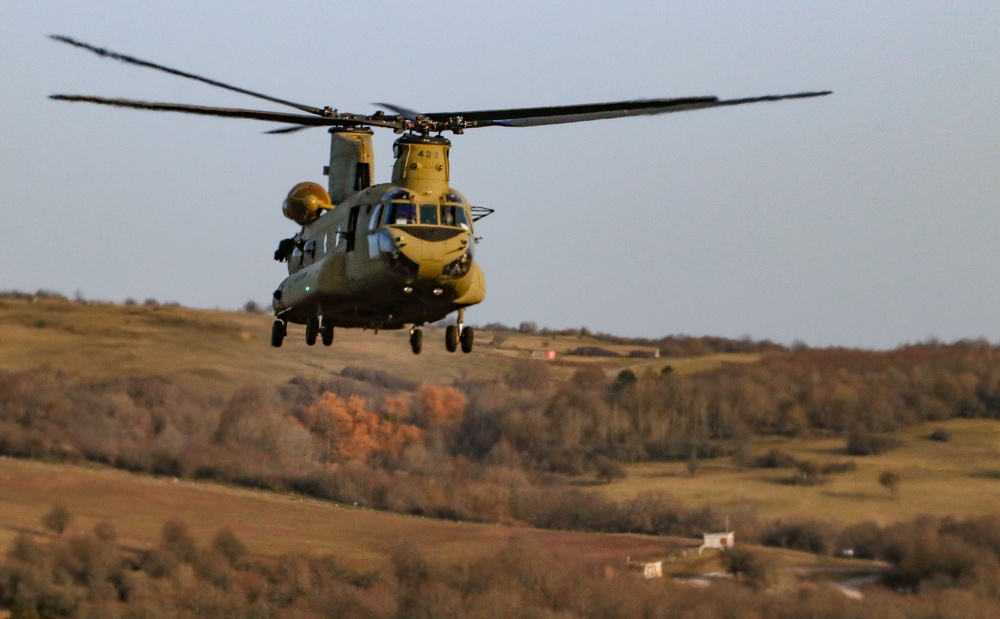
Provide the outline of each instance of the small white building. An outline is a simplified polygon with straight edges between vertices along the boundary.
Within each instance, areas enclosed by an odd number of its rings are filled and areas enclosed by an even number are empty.
[[[706,549],[715,549],[723,551],[733,547],[735,542],[734,536],[734,532],[729,532],[725,533],[703,533],[703,543],[698,549],[699,554]]]

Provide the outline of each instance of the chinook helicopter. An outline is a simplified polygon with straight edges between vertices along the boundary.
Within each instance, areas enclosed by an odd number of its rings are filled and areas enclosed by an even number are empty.
[[[485,299],[485,275],[474,259],[475,223],[494,210],[470,205],[463,195],[450,186],[449,161],[450,142],[442,133],[458,135],[469,129],[485,127],[528,127],[684,111],[829,95],[831,90],[724,100],[713,96],[636,100],[592,104],[455,112],[422,113],[387,103],[374,104],[381,110],[369,115],[342,113],[330,107],[315,107],[276,98],[53,34],[52,39],[119,61],[158,70],[299,110],[302,114],[58,94],[50,99],[149,110],[260,120],[287,125],[265,133],[284,134],[312,127],[328,127],[331,143],[327,187],[308,181],[294,186],[283,203],[283,214],[302,227],[295,235],[280,242],[273,258],[288,265],[288,277],[274,290],[271,345],[281,347],[289,323],[305,324],[305,343],[332,345],[335,328],[409,329],[409,343],[414,354],[422,352],[422,325],[444,319],[454,311],[457,320],[445,328],[445,347],[450,352],[472,352],[474,329],[464,324],[464,310]],[[389,183],[373,184],[374,162],[372,144],[373,128],[386,128],[401,136],[393,144],[395,162]]]

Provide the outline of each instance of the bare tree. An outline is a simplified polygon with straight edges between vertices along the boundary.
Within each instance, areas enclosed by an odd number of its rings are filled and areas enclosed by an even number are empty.
[[[72,517],[67,507],[60,503],[54,505],[49,512],[44,515],[41,520],[42,525],[47,529],[52,531],[58,535],[60,535],[65,531],[72,519]]]
[[[880,485],[889,490],[891,497],[895,498],[898,491],[898,487],[901,480],[901,476],[897,471],[891,470],[885,470],[880,475],[878,480]]]

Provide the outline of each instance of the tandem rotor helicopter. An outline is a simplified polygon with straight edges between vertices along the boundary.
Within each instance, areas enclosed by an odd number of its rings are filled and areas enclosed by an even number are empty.
[[[674,112],[829,95],[831,90],[724,100],[713,96],[625,101],[577,105],[454,112],[423,113],[386,103],[376,104],[381,110],[370,115],[354,114],[287,101],[87,44],[62,35],[51,35],[52,39],[119,61],[158,70],[299,110],[302,114],[58,94],[50,99],[149,110],[261,120],[287,125],[265,133],[282,134],[313,127],[329,127],[331,143],[327,188],[309,181],[293,186],[282,206],[284,215],[302,227],[297,234],[280,242],[273,258],[287,264],[289,276],[274,291],[271,345],[279,348],[287,334],[287,323],[304,324],[306,344],[314,345],[319,337],[325,346],[333,344],[334,328],[409,329],[412,352],[418,355],[422,349],[421,326],[457,314],[456,322],[445,327],[445,346],[449,352],[472,352],[474,337],[473,328],[464,325],[464,310],[485,299],[485,275],[474,259],[475,223],[494,210],[470,205],[463,195],[450,186],[449,159],[450,142],[442,133],[458,135],[469,129],[485,127],[529,127]],[[394,143],[394,163],[390,183],[373,184],[372,128],[386,128],[401,136]]]

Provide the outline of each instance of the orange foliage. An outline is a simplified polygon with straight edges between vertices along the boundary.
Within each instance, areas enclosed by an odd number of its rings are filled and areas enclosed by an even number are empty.
[[[365,400],[358,396],[351,396],[346,401],[335,393],[328,392],[304,411],[304,423],[312,431],[325,440],[327,459],[332,462],[367,461],[375,455],[397,457],[408,446],[421,440],[420,430],[409,424],[383,419],[376,413],[367,409]]]
[[[408,420],[412,415],[409,398],[403,395],[386,396],[383,401],[383,406],[387,416],[390,420],[397,421],[401,421]]]
[[[453,428],[459,425],[463,420],[467,401],[465,395],[453,387],[431,384],[422,384],[419,389],[418,394],[420,413],[420,423],[426,428]]]

